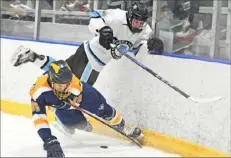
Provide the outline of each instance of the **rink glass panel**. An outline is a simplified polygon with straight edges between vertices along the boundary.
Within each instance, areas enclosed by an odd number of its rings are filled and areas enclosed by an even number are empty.
[[[29,38],[33,38],[34,26],[34,16],[32,11],[29,11],[25,9],[18,9],[11,6],[15,5],[14,6],[16,5],[15,0],[1,0],[1,35],[9,36],[24,37]],[[21,0],[22,5],[23,4],[25,4],[28,2],[25,0]]]
[[[94,1],[90,0],[81,0],[77,1],[73,0],[66,1],[68,0],[58,0],[54,1],[48,0],[52,3],[47,3],[47,6],[41,5],[41,11],[39,39],[46,40],[62,41],[67,42],[75,43],[77,42],[81,42],[85,40],[91,39],[93,36],[88,30],[87,26],[89,22],[89,14],[91,10],[92,12],[94,5]],[[46,20],[42,20],[45,16]]]
[[[39,1],[39,9],[41,9],[41,14],[38,16],[36,10],[36,0],[21,0],[20,3],[28,6],[32,9],[29,11],[19,12],[20,16],[19,17],[16,11],[11,9],[10,5],[16,1],[14,0],[3,0],[1,4],[1,35],[24,37],[46,40],[61,41],[75,43],[90,39],[94,36],[89,31],[87,27],[89,20],[89,12],[95,9],[105,10],[111,8],[119,8],[125,10],[131,6],[132,0],[45,0]],[[183,54],[203,57],[207,57],[227,60],[231,60],[230,55],[231,48],[230,43],[231,34],[230,31],[231,26],[230,23],[230,11],[227,10],[231,8],[230,0],[222,0],[221,9],[220,22],[215,26],[219,26],[219,35],[216,31],[212,33],[212,20],[217,21],[217,16],[214,20],[214,11],[217,7],[213,7],[215,1],[209,0],[194,1],[199,7],[199,12],[193,13],[192,24],[191,26],[195,32],[192,35],[180,37],[176,36],[178,32],[182,31],[181,19],[173,14],[172,10],[177,7],[175,5],[187,0],[161,0],[156,1],[150,0],[141,0],[147,4],[149,12],[148,24],[153,28],[156,36],[161,38],[164,42],[165,48],[165,52],[170,53]],[[216,43],[217,51],[212,52],[214,48],[210,47]],[[36,20],[36,16],[39,17],[38,24]],[[215,38],[216,35],[220,38]]]
[[[181,0],[175,1],[170,0],[168,1],[157,1],[156,24],[156,35],[164,40],[165,48],[165,52],[172,53],[190,55],[204,57],[216,58],[219,59],[230,60],[230,38],[226,38],[231,36],[230,33],[230,24],[227,25],[228,19],[227,13],[230,14],[230,12],[227,12],[228,8],[228,0],[219,1],[222,3],[220,21],[218,24],[218,17],[213,18],[216,5],[213,9],[214,1],[208,0],[194,1],[199,7],[199,12],[194,11],[193,14],[191,11],[191,22],[190,31],[183,33],[183,28],[181,24],[182,20],[180,18],[185,19],[182,17],[176,16],[175,10],[178,4],[186,1]],[[211,45],[215,44],[214,40],[216,35],[220,38],[216,45],[218,47],[213,56]],[[217,24],[218,26],[219,33],[215,34],[213,31],[212,26],[216,27]],[[215,20],[215,25],[212,25],[212,20]]]

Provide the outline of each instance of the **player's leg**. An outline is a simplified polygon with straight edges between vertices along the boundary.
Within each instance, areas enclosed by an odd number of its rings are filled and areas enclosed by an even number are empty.
[[[32,51],[31,49],[21,46],[15,51],[15,52],[12,57],[12,62],[15,67],[22,65],[26,63],[31,62],[46,72],[47,71],[48,71],[50,63],[54,62],[55,60],[53,57],[49,56],[42,55]],[[75,53],[76,54],[71,55],[66,61],[70,67],[73,73],[80,79],[88,63],[88,59],[84,49],[84,47],[82,43],[77,49]],[[87,82],[88,83],[92,85],[94,84],[99,74],[99,72],[92,70],[88,79]]]
[[[82,96],[83,94],[83,99],[80,105],[80,107],[94,114],[108,122],[109,124],[114,126],[115,127],[119,130],[134,138],[135,138],[140,141],[142,140],[143,136],[141,129],[137,127],[134,128],[127,126],[125,121],[120,113],[114,108],[107,103],[106,100],[99,91],[98,91],[93,87],[90,85],[86,83],[83,83],[83,89]]]
[[[59,124],[65,131],[66,132],[72,135],[75,133],[75,129],[81,130],[85,131],[90,132],[92,131],[92,127],[91,124],[90,124],[82,113],[76,110],[65,110],[57,109],[55,112],[56,117],[55,119],[55,123]]]
[[[16,67],[20,66],[29,62],[33,63],[40,68],[45,71],[47,71],[51,62],[53,62],[56,60],[53,57],[39,54],[33,51],[29,48],[22,46],[21,46],[17,48],[11,59],[12,60],[12,64]]]
[[[82,43],[78,48],[75,54],[74,54],[67,59],[66,60],[66,61],[70,67],[75,76],[77,76],[79,79],[82,76],[86,68],[89,61],[85,51],[84,49],[84,45]],[[87,81],[88,84],[93,85],[97,79],[99,74],[99,72],[92,70],[89,77]]]

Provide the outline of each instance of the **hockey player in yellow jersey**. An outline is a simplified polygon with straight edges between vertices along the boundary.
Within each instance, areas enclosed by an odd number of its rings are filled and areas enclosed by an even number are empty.
[[[32,113],[35,126],[39,135],[44,142],[43,146],[47,153],[47,157],[63,157],[65,156],[63,151],[61,145],[56,137],[52,133],[47,120],[46,107],[49,106],[52,110],[56,116],[56,120],[68,133],[73,134],[75,133],[75,129],[83,130],[88,132],[92,132],[92,127],[83,114],[79,111],[73,108],[74,106],[78,106],[96,115],[127,135],[134,138],[138,140],[142,140],[143,136],[142,131],[138,128],[128,128],[122,116],[118,111],[108,104],[102,94],[90,85],[86,83],[82,82],[72,73],[70,68],[66,62],[62,60],[58,60],[50,64],[48,72],[43,75],[39,77],[33,86],[30,90],[31,101],[32,107]]]

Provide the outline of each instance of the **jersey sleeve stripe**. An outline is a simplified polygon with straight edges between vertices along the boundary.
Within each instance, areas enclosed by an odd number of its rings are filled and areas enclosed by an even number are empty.
[[[31,94],[32,97],[35,101],[42,93],[46,92],[51,91],[53,90],[49,87],[41,87],[39,88],[33,92]]]
[[[40,124],[47,124],[48,126],[48,122],[47,119],[40,118],[36,120],[34,120],[34,125],[36,126]]]
[[[86,44],[85,43],[86,47],[85,46],[86,50],[85,48],[86,52],[87,53],[101,66],[105,66],[106,64],[97,57],[90,47],[90,44],[88,40]]]
[[[78,89],[72,88],[71,91],[71,93],[75,95],[79,95],[81,93]]]
[[[47,118],[46,114],[35,114],[34,113],[33,118],[34,121],[40,119],[41,118],[45,120],[47,119]]]
[[[70,86],[71,90],[70,88],[72,94],[77,95],[78,95],[82,92],[83,88],[81,83],[79,79],[75,76],[73,74],[72,82],[71,82]]]
[[[36,125],[37,132],[38,131],[41,129],[45,129],[46,128],[50,129],[49,125],[45,123],[41,123],[43,124]]]

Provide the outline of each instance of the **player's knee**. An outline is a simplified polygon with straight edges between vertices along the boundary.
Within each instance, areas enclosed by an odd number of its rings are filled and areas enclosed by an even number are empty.
[[[72,126],[76,126],[76,125],[81,123],[84,124],[84,122],[88,121],[87,120],[85,116],[79,111],[71,110],[61,110],[57,109],[55,113],[58,118],[62,124],[63,124],[70,127]]]
[[[70,128],[75,129],[81,130],[89,132],[91,132],[93,129],[92,125],[86,120],[84,120],[74,125],[70,126]]]

